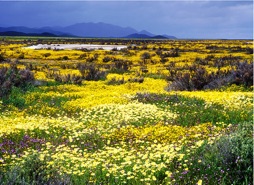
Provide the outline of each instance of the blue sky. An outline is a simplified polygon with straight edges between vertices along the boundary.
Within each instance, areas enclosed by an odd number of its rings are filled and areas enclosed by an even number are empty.
[[[253,38],[253,1],[201,1],[193,0],[191,1],[39,1],[0,1],[0,26],[27,26],[32,27],[55,26],[65,26],[77,23],[86,22],[103,22],[118,25],[124,27],[132,27],[140,31],[144,29],[155,34],[164,34],[173,35],[179,38],[202,38],[249,39]]]

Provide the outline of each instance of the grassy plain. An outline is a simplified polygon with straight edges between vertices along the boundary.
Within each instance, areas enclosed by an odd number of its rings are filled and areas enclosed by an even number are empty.
[[[0,38],[0,67],[10,67],[14,62],[18,69],[24,69],[34,72],[34,82],[22,87],[13,85],[10,92],[0,98],[0,184],[142,184],[252,184],[253,180],[253,122],[253,98],[251,76],[245,66],[253,66],[253,42],[245,40],[142,40],[96,39],[38,38],[17,38]],[[31,50],[23,47],[39,43],[46,44],[80,43],[85,44],[113,44],[128,45],[127,49],[107,51],[103,50]]]

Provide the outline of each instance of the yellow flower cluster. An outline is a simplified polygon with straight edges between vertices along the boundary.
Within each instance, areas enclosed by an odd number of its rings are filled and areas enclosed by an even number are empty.
[[[220,47],[231,46],[251,47],[243,41],[215,41],[196,41],[192,43],[177,41],[148,44],[146,49],[142,49],[123,51],[112,51],[96,50],[92,51],[62,50],[61,51],[24,49],[25,44],[18,44],[0,45],[0,49],[4,57],[17,58],[23,53],[25,58],[17,67],[25,69],[24,63],[35,65],[39,70],[33,70],[36,80],[54,81],[46,77],[46,68],[54,69],[62,74],[81,74],[77,68],[78,63],[85,63],[87,59],[97,56],[95,63],[99,66],[107,66],[102,70],[107,70],[115,64],[111,61],[103,62],[104,57],[133,61],[128,72],[123,74],[109,73],[105,81],[83,81],[81,85],[65,84],[60,84],[36,87],[24,94],[20,93],[6,107],[4,101],[0,101],[0,118],[0,168],[20,166],[25,168],[26,162],[33,157],[46,165],[46,171],[50,174],[50,170],[55,169],[59,175],[67,175],[88,178],[90,184],[99,184],[99,178],[114,179],[114,184],[174,184],[171,176],[178,173],[182,169],[186,171],[191,168],[187,164],[189,154],[193,153],[205,143],[212,144],[232,127],[223,123],[212,124],[207,111],[215,107],[215,111],[222,111],[223,118],[230,117],[227,121],[232,119],[228,112],[232,114],[236,112],[248,120],[250,116],[246,110],[253,110],[253,92],[209,91],[181,92],[167,92],[163,89],[168,85],[165,76],[169,74],[168,65],[175,63],[176,68],[192,64],[198,57],[203,59],[209,55],[210,51],[206,46],[216,46]],[[196,121],[198,125],[186,127],[181,126],[180,112],[192,108],[192,102],[187,100],[194,97],[204,100],[205,104],[203,115],[207,121]],[[180,49],[180,57],[168,57],[166,63],[161,62],[161,57],[155,52],[166,52],[174,47]],[[135,100],[137,93],[157,94],[154,102],[144,103]],[[184,101],[160,102],[162,97],[173,94],[188,97]],[[139,77],[140,73],[144,78],[144,83],[126,82],[130,78]],[[125,84],[109,85],[113,78],[118,79],[124,78]],[[232,53],[232,56],[240,56],[244,59],[251,59],[252,55],[241,53]],[[151,59],[145,60],[140,58],[145,51],[151,53]],[[20,108],[14,106],[19,99],[24,100],[24,106]],[[175,163],[182,163],[174,172],[170,166]],[[213,53],[214,57],[223,57],[226,53]],[[206,66],[209,71],[216,71],[216,67]],[[198,117],[201,113],[195,109],[192,114]],[[192,183],[202,184],[202,179],[196,179]],[[63,56],[67,56],[69,60],[62,61]],[[142,72],[142,68],[146,68],[149,72]],[[164,178],[163,182],[159,181],[160,176]],[[0,66],[7,66],[10,64],[0,64]],[[195,52],[195,48],[203,52]],[[222,109],[216,109],[216,105]],[[199,163],[204,162],[200,158]],[[179,111],[183,106],[184,110]],[[44,70],[43,65],[47,65]],[[4,138],[8,142],[3,142]]]
[[[189,127],[185,127],[173,125],[167,125],[159,123],[160,124],[152,125],[147,125],[139,127],[128,126],[124,128],[118,129],[117,129],[113,132],[109,134],[106,134],[105,137],[113,141],[115,140],[126,141],[133,141],[137,140],[153,142],[157,143],[180,143],[195,142],[199,140],[203,140],[209,138],[215,138],[223,129],[223,127],[218,127],[214,126],[210,123],[207,123],[196,126]]]
[[[56,146],[49,142],[46,143],[41,151],[37,151],[33,149],[28,149],[20,159],[15,156],[6,156],[6,159],[11,158],[12,164],[22,166],[22,165],[26,159],[33,155],[37,155],[39,160],[46,162],[48,169],[58,169],[60,174],[69,174],[78,176],[82,176],[88,173],[92,182],[96,182],[96,172],[97,174],[99,169],[109,177],[119,178],[121,181],[139,178],[141,182],[151,182],[156,180],[155,173],[162,172],[167,176],[166,180],[170,183],[171,172],[166,170],[174,158],[180,161],[188,154],[183,154],[181,151],[182,146],[187,143],[188,137],[196,139],[191,141],[188,149],[190,152],[201,146],[203,144],[205,137],[199,133],[208,133],[212,129],[214,129],[213,135],[219,134],[224,129],[217,129],[209,123],[203,125],[186,128],[182,128],[179,126],[164,126],[160,124],[153,126],[155,127],[140,128],[140,130],[133,128],[129,128],[132,133],[136,134],[136,139],[125,142],[122,141],[110,147],[110,142],[101,149],[91,152],[85,149],[81,149],[79,145],[71,144],[70,146],[62,145]],[[116,133],[104,136],[113,141],[118,138],[111,137]],[[117,135],[126,134],[120,131]],[[186,135],[180,139],[179,139],[182,135]],[[187,132],[190,136],[186,136]]]
[[[186,91],[184,92],[177,92],[177,94],[182,95],[189,97],[193,97],[200,98],[206,101],[207,104],[212,103],[217,103],[224,106],[225,108],[234,109],[242,109],[243,107],[247,109],[252,109],[253,101],[253,93],[251,92],[229,92],[209,91],[196,91],[195,93]],[[174,93],[176,92],[171,92]]]

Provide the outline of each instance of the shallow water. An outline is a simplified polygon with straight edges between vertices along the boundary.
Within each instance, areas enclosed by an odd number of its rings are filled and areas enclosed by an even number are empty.
[[[119,50],[125,48],[127,48],[127,46],[123,45],[100,45],[82,44],[37,44],[39,45],[34,45],[26,47],[26,48],[33,49],[49,49],[62,50],[68,49],[66,50],[81,49],[87,49],[89,50],[94,49],[98,49],[111,50],[115,48]]]

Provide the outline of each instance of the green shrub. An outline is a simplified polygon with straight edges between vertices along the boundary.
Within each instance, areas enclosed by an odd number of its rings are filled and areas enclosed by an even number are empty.
[[[47,159],[44,161],[39,160],[39,155],[40,154],[36,153],[25,158],[22,165],[20,167],[19,165],[11,167],[7,172],[0,171],[0,175],[1,183],[6,184],[12,185],[21,184],[33,184],[37,185],[42,184],[49,184],[53,185],[64,184],[71,184],[70,177],[60,176],[57,169],[55,169],[47,167],[47,165],[46,161],[51,159]]]
[[[214,124],[217,122],[223,122],[227,124],[236,124],[240,122],[252,120],[252,110],[247,109],[241,110],[231,110],[227,108],[222,105],[216,103],[208,104],[203,100],[199,98],[192,97],[187,97],[180,95],[175,94],[175,95],[158,94],[152,93],[137,93],[133,99],[143,103],[147,103],[154,104],[159,107],[163,109],[167,109],[177,114],[177,117],[172,120],[167,120],[167,122],[183,126],[189,126],[196,125],[202,123],[210,122]],[[241,115],[246,115],[246,117],[242,117]]]
[[[188,181],[202,179],[203,184],[207,184],[211,185],[216,184],[243,184],[245,185],[252,184],[253,180],[253,137],[252,122],[245,122],[243,123],[239,123],[237,127],[231,127],[228,132],[212,144],[205,143],[194,153],[190,155],[181,162],[187,161],[188,168],[188,172],[186,176],[182,179],[178,174],[173,174],[175,179],[179,184],[183,184],[183,180]],[[180,174],[184,173],[183,170],[179,169],[179,174]]]

